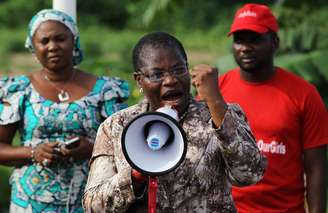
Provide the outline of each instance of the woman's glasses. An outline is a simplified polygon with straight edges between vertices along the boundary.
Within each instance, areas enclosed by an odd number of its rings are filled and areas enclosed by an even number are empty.
[[[188,69],[186,65],[181,65],[183,66],[177,66],[166,71],[158,69],[151,70],[145,73],[140,70],[141,71],[135,74],[137,74],[145,76],[149,81],[157,83],[163,81],[166,75],[169,75],[177,77],[182,76],[188,73]]]

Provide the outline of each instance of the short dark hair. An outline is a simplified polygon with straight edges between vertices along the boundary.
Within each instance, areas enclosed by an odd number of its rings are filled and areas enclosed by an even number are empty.
[[[181,54],[183,58],[187,61],[187,56],[183,46],[181,42],[176,38],[168,33],[164,32],[154,32],[147,34],[141,38],[135,46],[133,50],[132,55],[133,64],[135,72],[139,72],[140,67],[143,67],[141,58],[147,54],[146,49],[149,48],[157,49],[162,48],[170,48],[178,50]]]

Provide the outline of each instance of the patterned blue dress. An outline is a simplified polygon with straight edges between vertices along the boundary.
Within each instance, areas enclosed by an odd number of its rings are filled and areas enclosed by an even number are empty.
[[[117,78],[105,77],[98,77],[96,82],[91,91],[85,96],[78,100],[68,103],[57,103],[42,97],[34,88],[27,76],[19,76],[17,77],[7,77],[0,79],[0,125],[4,125],[12,123],[19,122],[20,141],[22,146],[35,146],[41,143],[60,141],[62,142],[74,136],[82,136],[87,138],[90,142],[94,142],[98,127],[105,118],[117,111],[128,106],[123,101],[127,99],[129,92],[127,82],[121,80]],[[10,179],[10,184],[12,185],[11,200],[11,212],[83,212],[81,201],[88,174],[88,160],[75,162],[65,161],[59,161],[52,166],[48,167],[43,167],[33,163],[14,169]]]

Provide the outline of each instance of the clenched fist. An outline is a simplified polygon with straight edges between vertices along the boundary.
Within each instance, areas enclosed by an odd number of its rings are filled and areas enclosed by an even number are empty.
[[[205,101],[209,108],[211,115],[216,126],[219,127],[223,120],[225,113],[227,109],[227,105],[224,100],[219,90],[218,83],[218,69],[205,64],[200,64],[193,67],[190,71],[193,86],[195,86],[200,99]]]
[[[193,86],[195,86],[198,95],[200,99],[205,101],[207,102],[219,97],[220,95],[218,87],[218,69],[205,64],[199,64],[201,65],[197,65],[190,70],[190,73],[192,78],[192,82]]]

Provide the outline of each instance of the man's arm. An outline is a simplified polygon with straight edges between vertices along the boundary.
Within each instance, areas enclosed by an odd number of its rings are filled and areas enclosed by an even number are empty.
[[[328,135],[328,120],[327,111],[323,101],[315,87],[311,86],[310,90],[305,95],[304,104],[302,110],[302,126],[301,130],[302,136],[304,155],[304,168],[306,175],[306,196],[310,213],[325,212],[326,202],[326,194],[325,181],[327,164],[326,163],[326,150]]]
[[[311,213],[324,213],[326,208],[326,183],[325,185],[326,177],[326,171],[325,167],[326,161],[326,145],[318,147],[309,149],[305,149],[304,154],[304,164],[306,176],[306,198],[308,203],[309,211]]]

